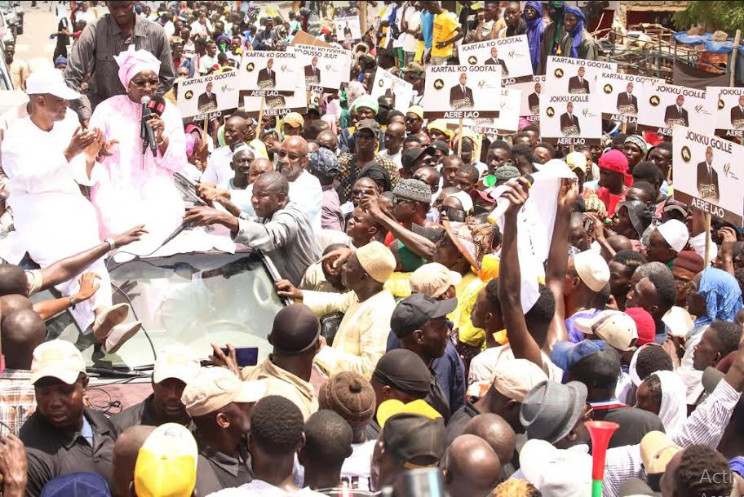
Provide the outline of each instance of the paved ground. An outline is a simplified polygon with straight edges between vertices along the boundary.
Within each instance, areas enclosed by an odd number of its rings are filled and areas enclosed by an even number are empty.
[[[54,6],[57,2],[37,2],[37,8],[30,8],[31,2],[24,2],[24,33],[16,38],[16,55],[17,57],[30,62],[34,59],[42,59],[47,61],[51,64],[54,51],[56,44],[56,39],[50,39],[49,35],[55,31],[57,23],[54,13]]]

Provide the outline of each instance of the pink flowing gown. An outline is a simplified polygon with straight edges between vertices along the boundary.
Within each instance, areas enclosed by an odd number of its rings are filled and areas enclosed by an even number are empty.
[[[156,244],[181,224],[184,212],[184,203],[173,179],[173,173],[182,170],[187,163],[185,137],[180,111],[168,101],[162,116],[164,123],[164,137],[170,140],[165,154],[158,153],[154,158],[149,148],[143,154],[140,133],[141,105],[132,101],[125,95],[118,95],[108,99],[97,106],[90,120],[89,129],[100,128],[103,132],[106,140],[118,140],[118,144],[111,148],[112,155],[104,158],[93,168],[91,179],[93,186],[91,200],[97,210],[100,232],[102,239],[122,232],[139,224],[145,224],[150,242],[142,245]]]

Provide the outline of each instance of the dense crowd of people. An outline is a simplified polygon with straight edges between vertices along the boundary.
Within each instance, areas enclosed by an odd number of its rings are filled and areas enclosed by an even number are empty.
[[[16,86],[28,95],[28,103],[2,117],[3,254],[17,254],[0,266],[0,326],[5,369],[0,375],[0,480],[4,496],[343,496],[366,495],[482,497],[584,496],[592,494],[592,462],[604,450],[592,442],[589,420],[615,423],[600,485],[604,496],[656,495],[677,497],[744,496],[744,307],[744,230],[674,199],[671,142],[632,131],[604,136],[601,145],[567,147],[541,142],[539,126],[524,120],[513,136],[489,136],[428,117],[421,103],[427,65],[455,64],[460,44],[526,34],[534,74],[544,73],[548,55],[596,60],[600,46],[587,30],[584,11],[563,2],[461,2],[453,13],[435,1],[353,2],[343,9],[330,2],[309,2],[286,15],[273,5],[254,6],[249,2],[117,2],[56,3],[54,67],[31,69],[8,46],[5,55]],[[115,303],[105,258],[122,247],[146,258],[176,229],[196,230],[224,226],[234,242],[261,252],[277,270],[276,293],[288,302],[265,331],[272,352],[258,365],[239,368],[233,344],[215,344],[210,366],[183,344],[157,351],[149,397],[110,416],[92,408],[85,395],[89,382],[81,346],[112,355],[142,328],[128,303]],[[299,31],[349,50],[353,57],[348,83],[311,101],[306,111],[253,119],[256,109],[242,108],[185,121],[176,106],[179,85],[189,78],[237,70],[245,53],[255,50],[285,50]],[[372,98],[371,85],[378,66],[412,83],[415,97],[402,113],[389,95]],[[368,25],[357,45],[335,37],[333,15],[354,15],[367,8]],[[44,321],[68,310],[86,341],[48,340]],[[192,179],[202,206],[185,205],[175,174]],[[143,103],[164,94],[163,108],[143,120]],[[30,301],[32,295],[54,287],[59,299]],[[19,262],[26,253],[36,269]]]

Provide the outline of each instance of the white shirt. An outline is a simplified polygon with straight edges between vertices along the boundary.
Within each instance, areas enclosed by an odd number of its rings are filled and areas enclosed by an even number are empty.
[[[511,349],[510,343],[499,347],[489,348],[474,357],[471,362],[468,380],[469,385],[483,381],[492,381],[497,368],[499,365],[509,361],[514,360],[515,356]],[[553,381],[562,382],[563,370],[554,364],[544,352],[541,352],[545,369],[547,369],[548,378]]]
[[[384,150],[379,153],[380,156],[391,161],[400,168],[402,168],[402,146],[398,153],[392,155],[391,156],[387,150]]]
[[[296,204],[299,209],[305,213],[313,229],[317,234],[321,229],[322,199],[322,188],[318,179],[314,176],[305,170],[300,175],[295,181],[289,183],[289,197],[292,202]]]
[[[234,172],[231,167],[231,163],[233,152],[229,146],[223,146],[213,151],[208,160],[206,168],[201,177],[201,183],[211,183],[222,189],[227,189],[229,185],[229,181],[234,178]]]
[[[94,11],[90,9],[86,10],[88,11],[83,12],[82,10],[78,10],[75,14],[76,21],[84,20],[86,22],[86,26],[91,24],[95,22],[97,18]]]
[[[323,495],[308,488],[304,488],[295,492],[287,492],[280,488],[261,480],[256,479],[248,483],[236,488],[230,488],[221,490],[208,495],[216,497],[244,497],[248,496],[267,497],[309,497],[318,496],[323,497]]]
[[[408,7],[406,11],[405,19],[408,25],[408,29],[411,31],[416,31],[420,28],[421,20],[421,12],[412,7]],[[415,52],[417,49],[419,40],[414,35],[408,34],[404,35],[403,49],[407,52]]]
[[[208,36],[208,30],[212,32],[211,22],[207,19],[205,24],[201,24],[198,20],[192,23],[191,26],[192,37],[203,36]]]
[[[200,57],[198,72],[201,74],[207,74],[213,66],[218,63],[216,55],[215,58],[206,54]]]
[[[370,474],[372,456],[376,442],[376,440],[372,440],[359,444],[352,444],[353,453],[344,462],[341,471],[341,479],[350,483],[350,487],[356,489],[366,491],[370,490],[370,486],[371,472]]]
[[[175,31],[175,27],[173,21],[169,21],[165,23],[163,27],[166,34],[169,38],[174,35]]]

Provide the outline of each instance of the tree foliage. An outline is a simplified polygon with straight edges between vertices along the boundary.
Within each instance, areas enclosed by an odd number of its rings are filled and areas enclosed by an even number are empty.
[[[673,19],[678,29],[683,30],[687,30],[692,24],[701,24],[709,33],[718,30],[726,31],[732,38],[736,30],[744,28],[744,1],[689,1],[686,9],[674,14]]]

